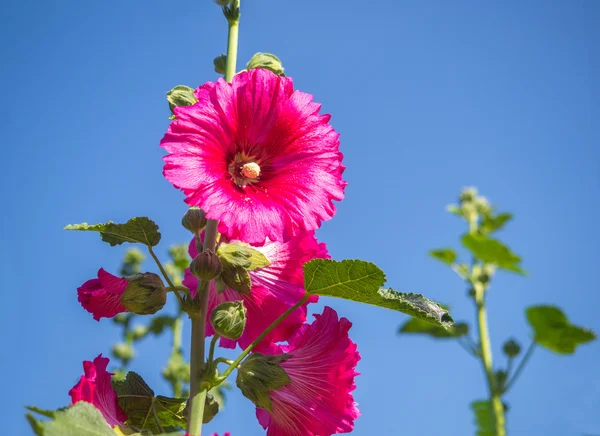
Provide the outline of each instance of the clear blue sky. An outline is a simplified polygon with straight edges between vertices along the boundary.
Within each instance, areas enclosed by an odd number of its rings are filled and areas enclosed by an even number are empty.
[[[502,236],[524,259],[529,278],[499,274],[489,295],[490,319],[496,361],[501,364],[500,343],[510,335],[527,342],[529,331],[524,318],[524,307],[538,303],[560,304],[573,321],[600,331],[598,312],[600,144],[599,35],[600,1],[319,1],[243,0],[239,65],[243,66],[255,51],[277,53],[298,87],[315,95],[341,135],[349,185],[336,217],[318,232],[335,259],[358,258],[373,260],[386,271],[391,286],[452,304],[454,318],[473,320],[473,309],[457,276],[425,255],[428,249],[454,244],[464,225],[444,211],[462,186],[475,185],[495,203],[517,217]],[[160,140],[169,122],[164,93],[177,83],[193,86],[215,79],[211,60],[225,49],[226,23],[211,0],[176,2],[127,0],[41,2],[27,0],[3,4],[0,14],[2,106],[2,205],[0,239],[3,297],[0,411],[7,420],[2,434],[30,434],[22,415],[24,403],[53,409],[68,403],[67,392],[81,374],[81,361],[108,352],[118,333],[110,321],[95,322],[76,302],[76,289],[102,266],[115,272],[125,247],[111,249],[95,235],[62,232],[66,223],[120,221],[136,215],[149,215],[162,226],[164,242],[158,249],[165,254],[169,244],[188,240],[178,222],[185,209],[181,194],[162,178]],[[407,318],[401,314],[339,301],[322,299],[355,323],[351,333],[362,354],[356,398],[364,415],[356,422],[355,435],[463,436],[475,433],[469,403],[486,395],[479,365],[455,344],[397,336],[396,327]],[[523,378],[509,396],[509,434],[557,436],[600,434],[600,343],[582,346],[574,357],[562,357],[537,349]],[[238,436],[263,435],[249,402],[236,393],[208,429]],[[158,372],[168,351],[166,342],[145,342],[133,367],[159,392],[169,393]]]

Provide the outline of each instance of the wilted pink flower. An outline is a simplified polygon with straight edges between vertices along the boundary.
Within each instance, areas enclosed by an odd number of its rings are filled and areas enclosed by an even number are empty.
[[[198,102],[191,106],[174,108],[175,117],[160,145],[170,154],[165,157],[164,175],[174,186],[184,191],[188,205],[198,206],[205,211],[207,218],[220,220],[219,231],[232,239],[238,239],[251,243],[263,243],[267,237],[272,241],[284,241],[301,231],[317,229],[323,220],[331,219],[335,212],[332,200],[342,200],[344,193],[342,155],[339,151],[339,136],[329,124],[330,115],[319,115],[320,104],[312,102],[313,96],[293,89],[292,79],[278,76],[264,68],[236,74],[231,84],[222,80],[206,83],[194,92]]]
[[[93,314],[93,318],[98,321],[103,317],[110,318],[120,313],[128,311],[121,302],[121,297],[129,283],[127,279],[117,277],[107,272],[101,268],[98,272],[98,278],[89,280],[78,288],[78,300],[85,310]]]
[[[218,295],[215,285],[211,282],[208,309],[209,313],[218,305],[226,301],[243,301],[247,310],[246,319],[246,327],[241,337],[236,341],[221,338],[221,345],[233,349],[237,342],[243,349],[257,338],[271,323],[303,297],[305,292],[302,267],[305,262],[315,258],[329,258],[325,244],[317,242],[313,232],[304,232],[286,242],[267,242],[263,245],[251,247],[263,253],[270,262],[269,266],[249,272],[252,283],[250,294],[242,294],[228,288],[222,293]],[[306,319],[306,304],[317,301],[317,296],[310,298],[307,303],[291,314],[264,338],[255,351],[268,351],[272,343],[287,340]],[[195,296],[198,280],[186,269],[183,284],[190,289],[191,295]],[[189,251],[192,258],[197,255],[195,240],[191,241]],[[207,323],[207,335],[215,334],[212,326]]]
[[[112,373],[106,371],[109,360],[100,354],[92,361],[83,361],[84,374],[79,381],[69,392],[73,405],[79,401],[84,401],[92,404],[102,413],[108,424],[112,427],[123,423],[127,420],[127,416],[119,406],[116,392],[112,389],[111,380]]]
[[[273,413],[257,408],[257,417],[260,423],[267,431],[267,436],[329,436],[333,434],[351,432],[359,413],[351,393],[354,389],[355,368],[360,358],[356,345],[349,339],[348,334],[351,324],[345,317],[338,320],[337,312],[326,306],[322,315],[315,315],[316,320],[310,325],[305,324],[281,351],[292,356],[281,364],[291,379],[290,383],[284,387],[270,392]]]

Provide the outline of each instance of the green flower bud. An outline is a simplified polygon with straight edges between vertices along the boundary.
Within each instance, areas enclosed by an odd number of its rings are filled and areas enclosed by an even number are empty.
[[[284,76],[284,69],[280,60],[277,56],[267,53],[259,53],[261,52],[255,54],[247,64],[246,67],[247,70],[258,68],[262,68],[267,69],[280,76]]]
[[[188,230],[195,235],[196,235],[206,227],[207,221],[205,214],[203,210],[195,206],[188,209],[184,215],[182,219],[182,226]]]
[[[131,336],[133,340],[137,340],[141,339],[147,334],[149,330],[148,327],[141,325],[137,325],[133,327],[133,328],[130,332]]]
[[[243,294],[249,294],[251,289],[251,278],[248,272],[244,267],[240,266],[223,263],[223,269],[220,276],[221,281],[229,288]]]
[[[134,350],[129,344],[125,343],[118,343],[113,345],[111,350],[114,357],[124,362],[127,362],[134,358],[135,354]]]
[[[169,104],[169,108],[172,114],[171,120],[175,118],[174,113],[174,108],[182,106],[190,106],[198,102],[194,95],[194,90],[188,86],[180,85],[174,87],[174,88],[167,92],[167,99]]]
[[[148,314],[154,314],[164,306],[166,302],[166,291],[163,283],[159,276],[153,273],[141,273],[129,278],[129,282],[121,298],[121,302],[128,311],[134,313],[141,315]]]
[[[478,190],[477,192],[477,188],[473,187],[465,187],[461,192],[460,196],[459,197],[459,201],[462,203],[468,203],[474,201],[477,196]]]
[[[496,380],[496,384],[497,388],[500,392],[504,392],[506,383],[508,377],[508,373],[503,370],[499,370],[494,373],[494,375]]]
[[[510,358],[514,358],[515,357],[520,353],[521,349],[519,343],[512,339],[508,339],[503,345],[503,351],[505,355],[506,355]]]
[[[241,336],[245,328],[246,322],[246,309],[241,301],[224,302],[216,307],[211,313],[210,318],[210,322],[217,334],[226,338],[236,340]]]
[[[215,72],[219,74],[225,74],[227,56],[225,54],[221,54],[221,55],[216,57],[213,62]]]
[[[253,353],[243,361],[239,368],[236,380],[236,384],[244,396],[251,400],[256,406],[272,412],[272,405],[270,395],[270,391],[284,387],[291,382],[290,378],[285,371],[280,365],[283,361],[287,360],[290,356],[284,354],[280,355],[264,355],[260,353]]]
[[[219,410],[219,404],[216,400],[212,394],[206,394],[205,405],[203,413],[203,424],[207,424],[218,414]]]
[[[207,250],[198,254],[192,261],[190,265],[190,272],[196,277],[202,280],[211,280],[219,276],[223,270],[223,266],[219,257],[211,250]]]

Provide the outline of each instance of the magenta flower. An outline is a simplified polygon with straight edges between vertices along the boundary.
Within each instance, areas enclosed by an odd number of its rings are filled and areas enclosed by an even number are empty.
[[[69,392],[72,400],[72,404],[83,401],[93,404],[102,414],[111,427],[122,424],[127,420],[127,416],[119,406],[117,396],[111,385],[111,379],[112,373],[106,371],[109,360],[100,354],[92,361],[83,361],[84,374],[79,381]]]
[[[86,281],[82,286],[78,288],[78,300],[85,310],[93,314],[93,318],[98,321],[103,317],[110,318],[120,313],[128,311],[121,302],[121,297],[125,290],[128,284],[128,280],[114,276],[101,268],[98,272],[98,278]]]
[[[272,412],[257,408],[257,417],[260,423],[267,431],[267,436],[329,436],[334,434],[351,432],[359,413],[351,393],[354,389],[355,368],[360,358],[356,345],[349,339],[348,332],[352,324],[345,318],[338,319],[337,312],[326,306],[322,315],[314,315],[316,319],[311,325],[304,325],[293,338],[289,340],[289,345],[281,348],[280,352],[290,354],[290,358],[281,363],[291,380],[289,385],[271,392]]]
[[[313,96],[293,89],[292,79],[278,76],[264,68],[236,74],[231,84],[221,80],[207,83],[194,91],[198,102],[191,106],[174,108],[175,117],[160,145],[170,154],[165,157],[164,175],[174,186],[184,191],[188,205],[198,206],[205,211],[207,218],[220,220],[219,231],[232,239],[237,239],[252,243],[263,243],[267,237],[272,241],[284,241],[301,231],[317,229],[323,220],[331,219],[335,212],[332,200],[342,200],[346,183],[341,179],[344,168],[339,150],[339,136],[329,124],[330,115],[319,115],[320,104],[312,102]]]
[[[221,338],[221,346],[234,349],[237,342],[244,349],[254,340],[276,319],[305,295],[302,265],[313,258],[329,258],[325,244],[317,242],[313,232],[304,232],[286,242],[268,242],[261,246],[252,247],[264,254],[270,262],[270,266],[249,272],[252,282],[251,294],[242,294],[228,288],[221,294],[217,293],[214,283],[211,283],[208,307],[209,313],[218,305],[224,302],[242,300],[247,310],[246,319],[246,327],[241,337],[236,341]],[[257,347],[255,351],[268,351],[273,343],[286,340],[306,321],[306,307],[308,303],[318,301],[316,296],[291,314],[272,331],[265,338]],[[190,289],[191,295],[195,296],[198,281],[187,269],[182,283]],[[198,255],[194,239],[188,248],[192,258]],[[213,335],[214,331],[211,325],[207,322],[207,335]]]

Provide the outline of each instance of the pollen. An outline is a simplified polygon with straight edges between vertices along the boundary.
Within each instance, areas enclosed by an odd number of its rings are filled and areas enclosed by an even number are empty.
[[[243,176],[249,179],[256,179],[259,177],[260,173],[260,167],[257,163],[253,162],[251,162],[244,164],[241,168],[241,172]]]

